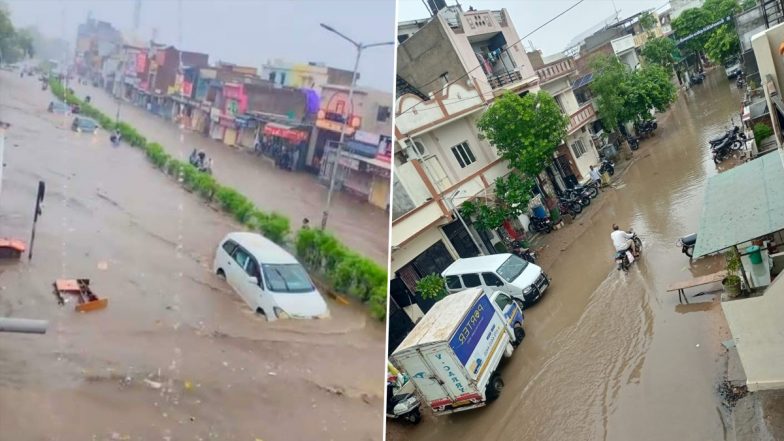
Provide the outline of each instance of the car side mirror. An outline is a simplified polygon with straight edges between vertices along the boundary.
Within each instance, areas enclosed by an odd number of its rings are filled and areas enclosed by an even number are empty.
[[[259,285],[258,278],[253,276],[249,276],[247,280],[248,280],[248,283],[255,285]]]

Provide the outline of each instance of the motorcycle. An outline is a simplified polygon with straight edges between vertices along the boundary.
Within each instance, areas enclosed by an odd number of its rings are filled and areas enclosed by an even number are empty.
[[[631,150],[634,151],[638,150],[640,145],[639,143],[639,139],[635,137],[629,137],[628,136],[627,141],[629,144]]]
[[[421,422],[421,414],[419,409],[420,405],[420,401],[415,394],[411,393],[395,395],[393,389],[395,388],[391,385],[387,385],[387,399],[386,414],[387,418],[396,419],[402,419],[414,424]]]
[[[590,182],[589,184],[583,185],[578,184],[574,186],[574,190],[582,195],[592,199],[596,198],[599,194],[598,183]]]
[[[693,251],[696,244],[697,237],[697,233],[693,233],[686,236],[679,238],[676,244],[681,248],[682,253],[689,257],[690,261],[693,256]]]
[[[576,189],[568,189],[564,192],[564,196],[568,199],[576,200],[584,207],[589,206],[591,202],[591,198],[587,195],[580,191]]]
[[[727,158],[730,154],[733,149],[734,141],[732,138],[727,138],[724,142],[719,145],[715,146],[711,148],[712,158],[715,164],[718,164]]]
[[[121,135],[117,134],[113,134],[110,136],[110,140],[113,145],[115,147],[120,145],[121,139]]]
[[[569,214],[575,216],[581,212],[583,207],[581,203],[575,199],[571,199],[564,197],[558,197],[558,206],[561,213]]]
[[[641,138],[646,138],[653,135],[659,124],[654,120],[646,120],[636,124],[635,127],[636,132],[640,135]]]
[[[733,128],[726,131],[724,135],[708,140],[709,144],[712,148],[712,149],[725,143],[725,141],[730,140],[732,143],[728,146],[733,150],[739,150],[744,147],[747,141],[747,137],[744,132],[742,132],[740,127],[734,125]]]
[[[541,218],[534,216],[530,218],[529,230],[533,232],[541,232],[550,233],[553,227],[552,220],[548,217]]]
[[[599,171],[601,174],[608,173],[609,177],[614,175],[614,163],[613,163],[607,159],[602,159]]]
[[[528,248],[524,248],[519,241],[514,241],[512,244],[512,254],[513,254],[530,263],[536,263],[536,257],[535,253]]]
[[[636,247],[638,253],[638,257],[632,256],[631,249],[629,249],[622,251],[617,251],[615,254],[615,262],[619,271],[623,270],[624,272],[628,272],[629,269],[634,260],[638,259],[640,254],[642,253],[642,243],[640,238],[634,233],[632,239]]]

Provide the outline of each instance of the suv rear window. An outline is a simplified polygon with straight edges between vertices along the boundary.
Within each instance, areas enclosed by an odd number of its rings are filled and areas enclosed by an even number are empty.
[[[454,275],[450,276],[445,277],[448,289],[461,289],[462,285],[459,277]]]
[[[470,288],[480,286],[481,282],[478,274],[463,274],[462,277],[463,283],[466,288]]]

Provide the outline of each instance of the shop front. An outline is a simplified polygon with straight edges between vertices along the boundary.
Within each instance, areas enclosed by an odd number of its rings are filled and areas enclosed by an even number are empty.
[[[279,123],[267,122],[261,132],[260,144],[261,150],[264,154],[274,159],[277,166],[294,171],[300,170],[303,167],[309,134],[303,130]]]
[[[251,116],[237,116],[235,119],[236,126],[239,131],[237,138],[237,145],[247,148],[254,149],[259,129],[259,121]]]

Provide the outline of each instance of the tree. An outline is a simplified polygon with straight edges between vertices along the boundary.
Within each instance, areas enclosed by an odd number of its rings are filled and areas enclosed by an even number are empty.
[[[508,91],[495,101],[479,120],[477,126],[483,134],[498,150],[499,155],[508,161],[511,167],[518,170],[528,177],[537,177],[552,160],[554,151],[565,139],[568,120],[552,96],[544,91],[529,93],[522,97]]]
[[[704,8],[692,8],[686,10],[674,20],[672,22],[672,28],[676,39],[684,38],[700,30],[715,21],[713,15]],[[701,52],[709,37],[709,32],[708,33],[695,37],[683,44],[684,49],[695,54]]]
[[[639,22],[644,31],[649,31],[653,30],[656,26],[656,19],[650,11],[646,11],[639,17]]]
[[[516,217],[527,212],[529,202],[532,196],[532,191],[535,185],[533,179],[521,176],[517,173],[513,172],[504,177],[498,178],[495,182],[494,197],[477,202],[471,201],[464,202],[461,207],[461,212],[464,216],[474,219],[474,225],[481,230],[490,230],[500,227],[506,219]]]
[[[705,51],[710,60],[716,63],[722,63],[734,57],[739,53],[740,47],[738,36],[734,29],[729,25],[722,25],[712,33],[705,46]]]
[[[714,22],[733,15],[740,11],[741,7],[737,0],[705,0],[701,8],[709,14]]]
[[[677,52],[677,48],[675,43],[672,39],[665,37],[661,37],[652,39],[645,43],[641,51],[644,59],[649,63],[656,64],[665,68],[668,72],[671,71],[675,63],[675,55]]]
[[[676,89],[670,80],[670,73],[659,65],[652,64],[633,70],[619,61],[616,57],[607,56],[594,60],[592,67],[595,73],[591,88],[595,95],[599,113],[606,126],[613,129],[625,123],[648,119],[652,110],[660,112],[666,110],[676,99]]]

